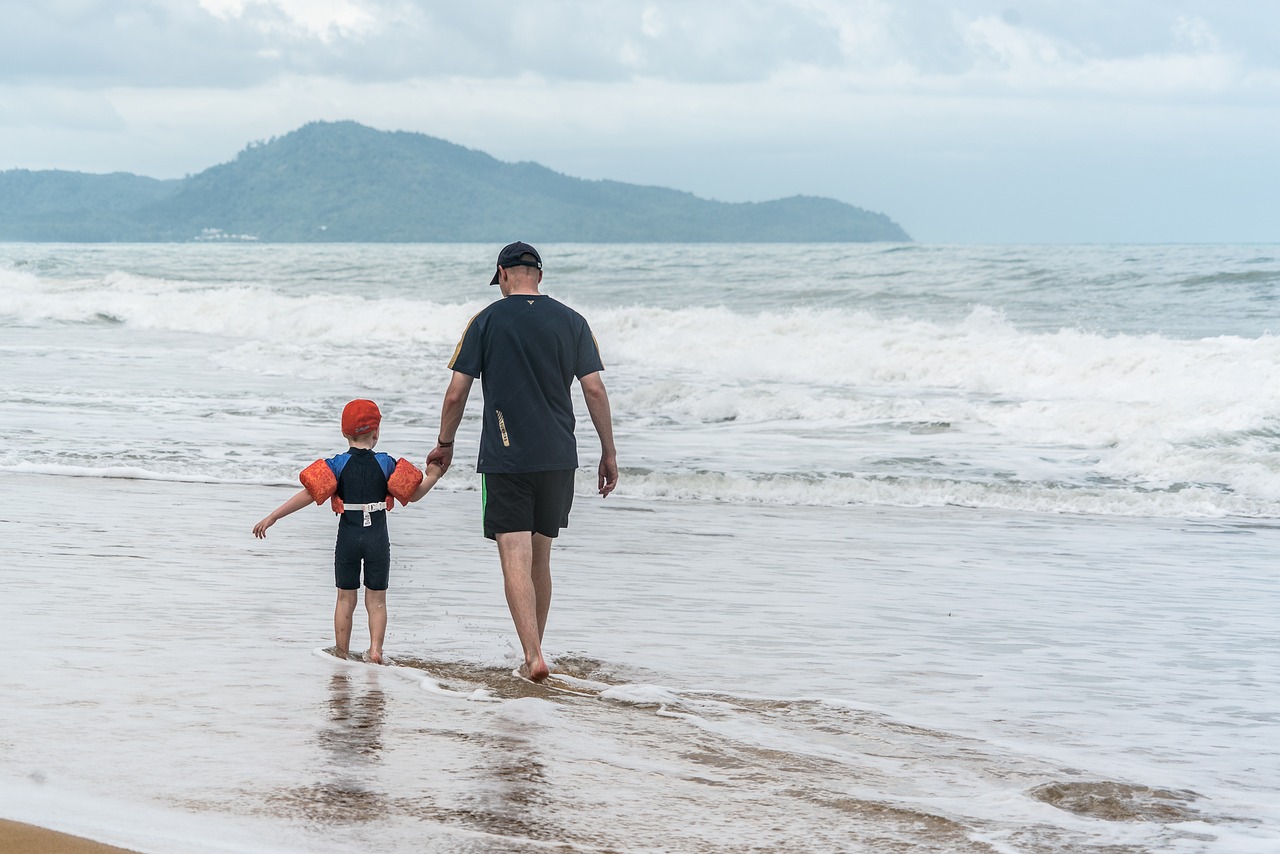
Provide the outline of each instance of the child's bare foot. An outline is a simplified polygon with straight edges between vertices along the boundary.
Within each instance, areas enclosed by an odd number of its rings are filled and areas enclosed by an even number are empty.
[[[366,662],[380,665],[384,663],[383,658],[382,651],[371,648],[365,653],[365,658]]]
[[[522,676],[534,682],[540,682],[546,679],[549,675],[549,669],[543,658],[540,655],[535,659],[528,661],[521,665],[519,671]]]
[[[331,649],[331,653],[337,658],[341,660],[350,660],[349,650],[338,646],[336,646]]]

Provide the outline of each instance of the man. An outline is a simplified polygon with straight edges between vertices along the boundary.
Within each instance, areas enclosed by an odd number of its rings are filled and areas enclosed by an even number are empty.
[[[524,653],[523,675],[536,682],[550,675],[540,648],[551,600],[550,552],[561,527],[567,526],[578,462],[571,391],[572,380],[577,377],[601,445],[597,490],[603,498],[616,488],[618,473],[608,397],[600,373],[603,369],[596,342],[586,321],[577,312],[539,291],[543,262],[534,247],[518,241],[501,249],[491,284],[499,284],[503,296],[474,317],[467,326],[449,365],[454,372],[444,397],[438,442],[427,458],[447,469],[452,461],[453,443],[475,377],[481,378],[484,403],[477,471],[482,475],[484,535],[496,541],[503,573],[506,599]]]

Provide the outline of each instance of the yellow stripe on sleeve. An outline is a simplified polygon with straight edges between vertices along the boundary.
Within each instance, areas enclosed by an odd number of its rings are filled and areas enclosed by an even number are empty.
[[[470,327],[480,312],[472,316],[459,339],[448,365],[448,369],[452,370],[457,359]]]

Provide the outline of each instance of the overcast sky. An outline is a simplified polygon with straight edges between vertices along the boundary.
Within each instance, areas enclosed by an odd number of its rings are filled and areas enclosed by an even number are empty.
[[[534,160],[569,175],[667,186],[726,201],[755,201],[797,194],[828,196],[887,214],[925,242],[1280,242],[1280,3],[1267,0],[667,0],[469,0],[0,0],[0,168],[57,169],[180,177],[230,159],[249,142],[284,134],[311,120],[355,120],[378,129],[425,132],[509,160]]]

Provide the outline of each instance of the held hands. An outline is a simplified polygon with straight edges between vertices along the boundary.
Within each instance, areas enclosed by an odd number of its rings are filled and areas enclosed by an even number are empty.
[[[453,447],[451,442],[449,446],[442,446],[438,444],[428,455],[426,460],[426,464],[428,468],[433,465],[439,466],[441,476],[447,471],[451,464],[453,453]]]

